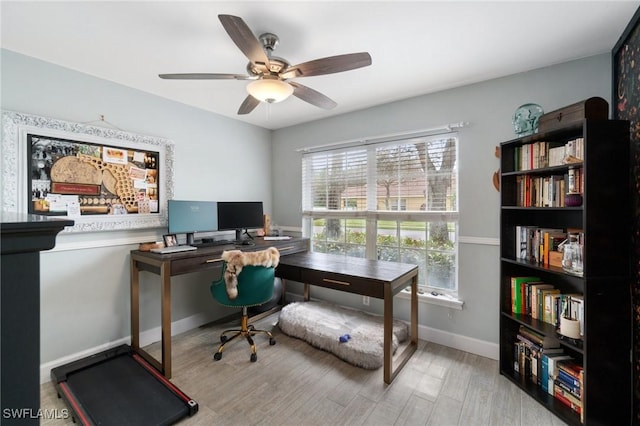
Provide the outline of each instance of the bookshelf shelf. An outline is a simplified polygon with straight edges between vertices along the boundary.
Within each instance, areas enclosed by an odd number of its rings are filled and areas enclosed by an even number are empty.
[[[528,261],[524,260],[518,260],[514,259],[502,258],[501,260],[502,262],[525,266],[533,270],[544,271],[548,273],[557,274],[565,276],[571,276],[576,277],[581,279],[582,276],[566,271],[560,267],[546,265]]]
[[[572,207],[564,206],[566,207],[537,207],[529,206],[531,207],[515,206],[505,205],[500,208],[507,210],[519,210],[528,211],[537,210],[550,211],[554,210],[561,211],[568,211],[572,210],[579,211],[583,210],[582,206]]]
[[[570,167],[582,167],[584,163],[575,163],[570,165],[564,165],[549,167],[545,167],[537,168],[529,170],[521,170],[501,173],[503,174],[501,175],[507,177],[511,176],[534,175],[550,175],[558,173],[566,172]]]
[[[629,258],[630,208],[629,122],[620,120],[584,120],[553,131],[535,134],[501,143],[500,294],[500,373],[569,425],[594,424],[629,424],[631,420],[632,368],[630,359],[631,343],[631,314],[628,278],[630,267]],[[583,370],[584,375],[579,384],[580,394],[573,410],[553,394],[553,380],[551,393],[541,387],[541,381],[531,363],[540,364],[545,349],[522,353],[522,338],[525,331],[552,340],[564,355],[570,356]],[[583,202],[581,206],[535,206],[523,205],[521,180],[526,178],[537,179],[568,174],[570,169],[579,169]],[[552,231],[580,230],[583,258],[583,275],[565,271],[560,265],[549,265],[548,249],[541,236]],[[522,170],[522,153],[536,145],[551,148],[561,147],[580,140],[580,163]],[[514,286],[512,277],[534,277],[560,293],[557,297],[550,296],[545,300],[555,316],[532,317],[532,312],[541,316],[531,305],[531,287],[541,297],[550,293],[539,292],[533,282]],[[582,338],[574,339],[560,335],[556,322],[562,314],[563,300],[575,301],[581,308],[573,313],[581,318]],[[515,307],[513,288],[520,294],[519,305]],[[523,238],[523,227],[530,233]],[[537,301],[538,310],[545,306]],[[523,256],[523,243],[527,250]]]
[[[524,390],[536,401],[551,411],[568,424],[580,424],[580,420],[579,415],[558,401],[553,397],[547,393],[542,391],[539,386],[533,384],[522,379],[520,375],[512,370],[511,372],[507,373],[503,372],[503,375],[508,379]]]

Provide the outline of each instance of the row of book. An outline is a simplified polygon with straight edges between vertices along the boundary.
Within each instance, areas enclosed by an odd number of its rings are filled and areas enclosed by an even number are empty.
[[[515,255],[517,259],[540,264],[561,267],[562,256],[560,252],[560,245],[567,239],[567,231],[557,228],[542,228],[533,226],[515,225]],[[581,230],[575,229],[568,230],[579,235]]]
[[[566,207],[565,199],[567,194],[572,193],[582,193],[584,185],[583,173],[582,168],[570,168],[567,173],[544,176],[520,175],[516,176],[516,205],[520,207]]]
[[[556,329],[560,327],[562,317],[580,322],[579,323],[581,337],[584,333],[584,295],[577,293],[563,293],[551,284],[545,283],[538,277],[511,276],[511,310],[513,314],[521,314],[554,325]]]
[[[520,326],[514,346],[514,370],[526,379],[539,386],[545,392],[551,395],[580,415],[580,421],[584,423],[583,412],[583,404],[584,370],[581,364],[573,357],[565,353],[557,339],[549,336],[544,336],[524,326]]]
[[[561,145],[553,144],[543,141],[523,145],[514,149],[514,171],[520,171],[533,170],[541,168],[552,167],[570,163],[580,162],[584,157],[584,138],[575,138]]]

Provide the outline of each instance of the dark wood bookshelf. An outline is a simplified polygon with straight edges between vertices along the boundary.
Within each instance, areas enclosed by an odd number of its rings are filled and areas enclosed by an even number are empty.
[[[631,215],[629,122],[620,120],[584,120],[550,132],[533,134],[501,143],[500,294],[500,373],[569,425],[582,425],[580,415],[514,369],[514,346],[521,326],[543,335],[557,337],[565,354],[571,355],[584,368],[584,381],[581,389],[584,424],[631,424],[632,415],[631,313],[629,279],[629,266]],[[515,170],[515,152],[518,147],[543,141],[557,147],[575,138],[583,138],[584,150],[582,161],[569,166],[581,169],[584,185],[582,205],[573,207],[525,207],[517,205],[517,179],[522,176],[549,176],[567,173],[569,165],[523,170]],[[559,289],[562,294],[582,293],[584,304],[584,333],[581,339],[570,339],[559,334],[555,326],[525,314],[513,314],[511,308],[511,276],[535,276]],[[566,272],[564,268],[518,259],[516,245],[516,226],[526,226],[544,228],[581,229],[584,236],[583,254],[584,270],[582,275]]]

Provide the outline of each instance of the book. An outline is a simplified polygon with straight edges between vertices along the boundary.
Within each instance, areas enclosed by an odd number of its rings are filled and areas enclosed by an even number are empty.
[[[535,282],[540,281],[540,277],[511,277],[511,290],[512,312],[514,314],[523,314],[523,283],[528,282]]]
[[[560,300],[562,295],[558,293],[559,294],[552,294],[551,297],[552,298],[551,303],[552,307],[551,316],[551,321],[550,323],[554,325],[556,329],[560,327],[561,308],[561,304]]]
[[[516,228],[516,259],[520,259],[523,260],[527,258],[527,231],[525,226],[518,225]]]
[[[579,384],[579,380],[572,377],[568,375],[565,371],[558,369],[557,372],[556,378],[554,383],[557,385],[562,382],[564,388],[576,394],[580,394],[581,392]]]
[[[546,228],[541,230],[543,236],[542,249],[542,263],[545,265],[549,265],[550,260],[549,255],[550,251],[557,251],[559,244],[566,239],[566,235],[562,229],[557,229],[553,228],[547,229]]]
[[[554,391],[554,386],[555,380],[557,376],[557,363],[563,360],[569,360],[573,358],[569,355],[563,354],[547,354],[546,360],[547,366],[547,378],[548,376],[547,385],[548,393],[553,395]]]
[[[578,380],[580,379],[580,376],[584,369],[582,365],[577,363],[575,360],[567,360],[561,362],[558,366],[558,368],[563,370]]]
[[[530,317],[537,319],[538,317],[538,290],[542,289],[546,289],[553,288],[553,285],[544,283],[540,281],[539,283],[535,283],[531,285],[531,308]]]
[[[559,360],[572,358],[570,356],[565,354],[561,348],[556,348],[543,351],[540,357],[540,385],[543,391],[550,394],[553,394],[553,383],[555,372],[549,370],[555,368],[555,362]],[[551,391],[549,391],[551,382]],[[550,364],[550,358],[552,361]]]
[[[554,392],[559,390],[561,392],[563,396],[569,400],[574,404],[581,407],[582,405],[581,397],[574,394],[570,391],[568,390],[561,384],[556,381],[554,389]]]
[[[561,362],[559,366],[558,364],[556,380],[559,380],[563,382],[571,388],[577,389],[579,393],[580,382],[579,377],[576,377],[569,373],[561,367]]]
[[[560,347],[560,343],[558,339],[554,336],[548,335],[544,335],[535,331],[524,326],[520,326],[519,330],[519,334],[541,348],[541,349],[545,349],[556,348]]]
[[[569,386],[565,381],[558,379],[556,379],[555,384],[570,393],[577,398],[581,398],[581,388],[576,386]]]
[[[519,372],[520,376],[525,377],[529,377],[531,372],[530,367],[530,363],[527,354],[527,348],[524,342],[519,341],[515,343],[516,355],[514,363],[514,371]]]
[[[523,314],[528,315],[530,316],[531,308],[531,286],[536,282],[525,282],[523,285]]]
[[[565,157],[565,145],[549,148],[548,153],[548,166],[551,167],[558,166],[562,165]]]
[[[564,404],[569,407],[574,411],[579,414],[581,414],[582,408],[580,404],[577,404],[566,396],[564,391],[562,389],[555,387],[554,390],[554,394],[555,398]]]
[[[516,341],[514,344],[514,372],[520,373],[520,358],[521,348],[523,347],[524,343],[520,341]]]
[[[550,291],[545,293],[544,297],[543,306],[543,316],[542,321],[552,324],[554,323],[552,317],[553,319],[554,302],[554,298],[558,298],[560,294],[560,291],[553,291],[553,289],[549,289]]]
[[[548,352],[549,354],[558,353],[562,353],[563,349],[559,348],[552,348],[546,349],[519,333],[517,336],[518,342],[521,346],[524,345],[522,349],[524,351],[525,357],[529,361],[530,369],[530,376],[528,376],[533,383],[540,385],[542,380],[541,359],[542,355]]]
[[[545,304],[546,298],[548,294],[559,294],[560,290],[556,288],[547,288],[539,290],[538,295],[538,315],[536,319],[546,322],[550,322],[545,320],[545,313],[546,309]]]

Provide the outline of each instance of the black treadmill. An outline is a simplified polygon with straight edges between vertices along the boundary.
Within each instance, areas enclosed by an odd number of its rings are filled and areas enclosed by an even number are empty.
[[[56,387],[59,397],[63,398],[73,413],[75,421],[85,425],[167,425],[175,423],[185,417],[194,415],[198,410],[198,403],[191,399],[142,358],[127,344],[113,348],[51,370],[51,377]]]

